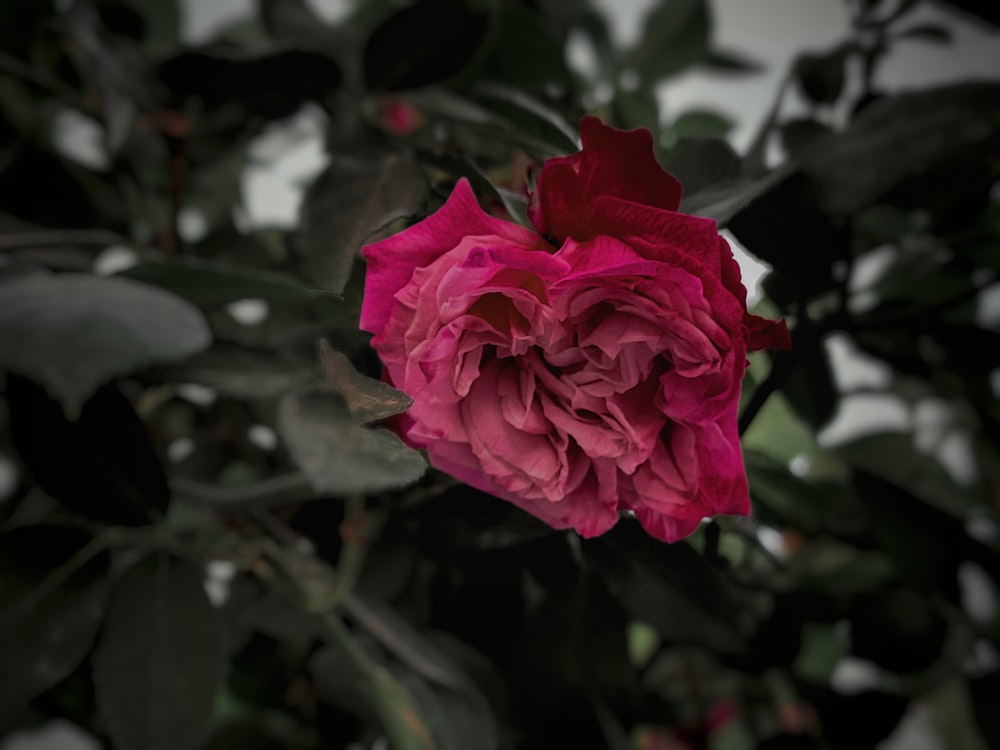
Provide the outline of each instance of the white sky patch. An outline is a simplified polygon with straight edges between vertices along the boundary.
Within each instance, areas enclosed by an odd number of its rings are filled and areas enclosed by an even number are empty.
[[[248,223],[251,227],[265,227],[269,226],[290,227],[295,225],[306,186],[329,162],[323,146],[324,115],[314,107],[306,106],[297,114],[285,121],[273,124],[252,142],[249,150],[250,162],[242,175],[242,189]]]
[[[106,247],[94,260],[93,270],[96,275],[107,276],[124,271],[133,266],[139,261],[136,252],[129,247],[118,245]]]
[[[97,171],[105,170],[110,164],[103,140],[103,130],[98,122],[74,110],[67,109],[61,111],[53,118],[51,138],[56,151],[66,158],[88,168]]]
[[[266,320],[270,312],[267,300],[254,298],[246,298],[229,303],[225,309],[234,320],[242,325],[250,327],[258,325]]]

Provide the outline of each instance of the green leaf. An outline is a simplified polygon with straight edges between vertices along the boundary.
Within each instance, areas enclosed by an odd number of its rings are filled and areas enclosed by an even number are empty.
[[[0,537],[0,647],[0,727],[7,726],[30,701],[68,676],[85,659],[97,634],[107,597],[109,557],[85,531],[66,527],[39,525],[18,528]]]
[[[635,70],[648,85],[661,79],[674,74],[694,63],[700,62],[709,56],[710,17],[708,4],[703,0],[662,0],[646,19],[643,26],[645,33],[640,43],[626,55],[622,66],[622,70]]]
[[[353,419],[356,424],[362,425],[380,421],[403,412],[412,405],[412,399],[402,392],[381,381],[365,376],[358,372],[344,354],[333,350],[326,340],[321,340],[319,348],[320,357],[327,382],[343,396]]]
[[[218,261],[191,257],[144,260],[117,275],[164,289],[201,307],[220,307],[234,301],[249,298],[261,298],[271,302],[299,302],[312,300],[317,294],[289,276],[275,272],[259,270]]]
[[[39,382],[71,413],[78,412],[86,398],[104,383],[144,367],[178,361],[209,346],[210,332],[200,313],[183,300],[154,287],[124,279],[67,274],[59,276],[31,276],[14,279],[0,284],[0,367]]]
[[[689,137],[696,138],[725,138],[735,125],[731,119],[717,112],[709,110],[693,109],[685,112],[676,118],[670,126],[670,130],[679,138]]]
[[[96,695],[99,707],[106,718],[116,748],[123,750],[198,750],[208,730],[213,704],[224,675],[225,657],[221,620],[204,592],[202,571],[190,564],[157,552],[143,560],[125,574],[113,593],[103,633],[93,658]]]
[[[427,182],[418,164],[409,158],[389,153],[378,161],[364,160],[341,155],[336,157],[307,190],[301,210],[299,229],[293,244],[303,266],[303,275],[318,287],[334,293],[341,293],[349,277],[354,260],[364,244],[397,220],[416,216],[424,209],[428,196]]]
[[[387,430],[360,427],[355,424],[343,399],[328,389],[314,388],[287,394],[280,400],[278,418],[279,431],[294,461],[308,477],[317,491],[337,495],[380,492],[405,486],[416,481],[424,474],[427,465],[420,453],[404,445],[400,439]]]
[[[664,167],[680,180],[685,189],[695,194],[719,184],[731,184],[739,174],[741,161],[739,157],[727,142],[719,138],[697,137],[682,137],[674,147],[665,161]]]

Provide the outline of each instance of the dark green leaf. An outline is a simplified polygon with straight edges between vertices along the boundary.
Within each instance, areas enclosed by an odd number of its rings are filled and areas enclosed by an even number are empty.
[[[995,149],[1000,141],[1000,82],[965,82],[942,87],[900,94],[874,102],[860,113],[845,131],[832,139],[823,139],[809,155],[803,155],[803,169],[818,185],[818,202],[823,209],[832,213],[851,214],[869,205],[909,180],[932,174],[934,170],[968,159],[981,159],[981,155]]]
[[[340,67],[328,56],[312,50],[289,49],[258,56],[220,47],[211,51],[187,50],[167,60],[159,67],[159,78],[169,91],[170,100],[181,108],[196,101],[203,118],[214,112],[245,112],[244,118],[232,118],[237,130],[248,124],[247,116],[264,120],[286,117],[292,114],[306,101],[324,102],[335,92],[341,81]]]
[[[959,487],[936,459],[917,450],[911,435],[904,433],[887,433],[866,435],[836,448],[835,452],[851,464],[913,494],[924,502],[957,520],[965,519],[974,502],[970,492]]]
[[[802,118],[788,121],[781,125],[779,132],[782,145],[792,158],[796,158],[802,154],[819,139],[830,135],[832,131],[829,127],[815,120]]]
[[[498,37],[483,67],[488,78],[527,91],[542,92],[547,84],[563,84],[569,77],[561,44],[543,24],[538,12],[519,4],[504,4],[500,16]]]
[[[385,231],[394,221],[415,216],[424,208],[428,197],[428,187],[422,170],[412,159],[390,154],[377,161],[367,161],[338,155],[308,189],[301,210],[299,230],[294,245],[302,264],[305,277],[313,284],[327,291],[340,294],[349,276],[355,259],[363,245],[381,231]]]
[[[703,645],[719,652],[732,653],[741,651],[745,646],[745,639],[733,617],[735,606],[728,581],[685,541],[667,545],[652,539],[636,523],[623,521],[602,537],[584,542],[584,554],[607,583],[609,589],[630,616],[652,624],[665,638],[678,643]]]
[[[421,0],[397,11],[372,33],[364,50],[364,77],[368,89],[393,90],[416,88],[455,77],[482,54],[489,39],[488,34],[493,18],[488,10],[454,0]]]
[[[818,533],[823,527],[824,506],[816,501],[819,494],[819,488],[793,474],[786,465],[758,450],[746,449],[744,455],[749,485],[756,515],[764,522],[779,527],[789,525],[808,533]]]
[[[400,682],[409,690],[434,736],[435,746],[441,750],[465,750],[473,747],[484,750],[496,750],[500,745],[499,729],[491,708],[479,689],[472,683],[468,681],[458,689],[453,690],[431,683],[412,673],[396,668],[395,673]]]
[[[948,623],[927,597],[910,588],[893,587],[881,589],[855,597],[850,617],[851,627],[851,651],[855,656],[869,660],[888,670],[905,673],[925,670],[943,654]],[[927,550],[914,547],[910,557],[925,554]]]
[[[812,345],[803,345],[797,353],[796,364],[782,388],[784,395],[797,414],[817,431],[833,418],[837,409],[839,398],[839,392],[835,383],[827,350],[822,344]]]
[[[218,261],[188,257],[144,260],[117,275],[162,288],[201,307],[218,307],[237,300],[248,298],[261,298],[271,302],[298,302],[311,300],[315,294],[293,278],[280,273],[254,269]]]
[[[732,129],[734,124],[731,119],[717,112],[709,110],[693,109],[685,112],[675,119],[669,128],[677,138],[690,137],[695,138],[724,139]]]
[[[650,84],[678,72],[689,65],[700,62],[709,56],[709,35],[711,26],[708,6],[705,0],[662,0],[646,19],[643,25],[645,33],[639,44],[626,55],[621,69],[637,71],[644,82]]]
[[[474,91],[478,98],[512,125],[513,133],[522,137],[528,143],[537,143],[547,148],[546,156],[562,155],[577,150],[576,129],[568,124],[562,115],[554,109],[544,104],[536,98],[515,88],[495,83],[484,83],[477,86]]]
[[[751,181],[739,180],[724,184],[714,185],[698,192],[684,195],[680,208],[684,212],[715,219],[722,226],[726,226],[736,216],[787,178],[788,172],[784,170],[776,170],[762,177]]]
[[[64,506],[87,518],[120,525],[144,525],[161,519],[168,506],[170,494],[165,473],[153,448],[146,428],[125,396],[114,386],[104,386],[85,402],[76,419],[70,419],[55,401],[33,382],[12,376],[7,379],[6,394],[10,420],[9,426],[12,441],[26,467],[40,487]]]
[[[465,687],[468,679],[455,664],[416,628],[385,603],[355,592],[343,602],[346,610],[356,622],[380,642],[404,664],[424,680],[437,685],[459,691]]]
[[[0,650],[0,727],[6,726],[35,697],[65,678],[83,661],[90,649],[100,624],[107,594],[109,558],[86,532],[68,527],[31,526],[19,528],[0,537]]]
[[[162,554],[151,555],[127,572],[114,591],[103,632],[94,656],[94,679],[98,704],[107,720],[116,748],[123,750],[197,750],[205,739],[216,694],[222,683],[225,664],[221,620],[205,594],[202,573],[197,567]]]
[[[417,481],[426,470],[426,463],[420,453],[406,446],[392,433],[382,429],[369,429],[356,426],[341,396],[326,389],[313,389],[288,394],[280,401],[278,424],[283,439],[297,465],[309,477],[317,491],[337,495],[378,492],[401,487]]]
[[[154,58],[161,58],[174,51],[178,48],[181,22],[180,0],[128,0],[131,7],[141,15],[143,44],[149,55]]]
[[[180,360],[208,346],[211,337],[201,313],[184,301],[154,287],[124,279],[67,274],[59,276],[32,276],[6,281],[0,289],[0,367],[38,381],[71,413],[79,411],[87,397],[103,383],[141,368]]]
[[[175,382],[191,382],[207,386],[225,395],[243,399],[263,399],[276,398],[307,375],[312,374],[308,361],[298,361],[273,351],[264,351],[223,344],[218,344],[163,372],[164,377]]]
[[[325,340],[321,340],[319,350],[320,357],[327,382],[342,395],[355,423],[361,425],[380,421],[404,411],[412,405],[412,399],[402,392],[381,381],[365,376],[358,372],[344,354],[333,350]]]
[[[799,174],[780,182],[733,217],[729,224],[731,231],[749,251],[772,265],[774,272],[767,280],[768,295],[781,306],[793,301],[807,300],[818,294],[826,292],[833,286],[832,264],[848,255],[849,235],[846,227],[833,221],[816,207],[808,195],[806,182]],[[808,237],[810,241],[803,244],[802,237]]]
[[[680,180],[686,191],[696,194],[721,183],[732,184],[739,173],[741,163],[739,157],[727,142],[718,138],[683,137],[671,151],[663,166]]]
[[[817,104],[832,104],[839,99],[845,84],[845,68],[847,60],[847,48],[839,47],[828,53],[822,54],[803,54],[796,62],[794,70],[799,86],[806,97]]]

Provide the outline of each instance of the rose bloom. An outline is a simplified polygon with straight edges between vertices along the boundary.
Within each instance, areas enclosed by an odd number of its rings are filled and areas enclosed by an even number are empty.
[[[536,232],[483,213],[467,181],[461,180],[442,209],[398,234],[363,249],[368,264],[361,327],[370,332],[390,382],[414,399],[399,428],[407,442],[426,451],[433,466],[479,489],[509,501],[556,528],[573,528],[588,538],[607,531],[630,509],[652,536],[671,542],[689,535],[706,515],[750,513],[749,495],[737,431],[737,409],[748,349],[790,346],[786,326],[748,314],[737,262],[714,221],[677,212],[682,186],[655,161],[649,130],[618,131],[589,116],[581,122],[582,151],[544,163],[528,211]]]

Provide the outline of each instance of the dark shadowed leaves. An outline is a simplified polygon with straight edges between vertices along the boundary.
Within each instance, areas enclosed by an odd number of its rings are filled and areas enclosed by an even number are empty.
[[[299,228],[294,245],[306,278],[310,284],[334,293],[341,292],[349,276],[355,259],[363,244],[397,220],[412,217],[420,213],[427,201],[428,189],[425,177],[419,166],[409,158],[394,154],[389,154],[376,161],[337,156],[308,189],[301,210]]]
[[[783,386],[784,395],[797,414],[814,428],[818,430],[833,418],[838,405],[839,395],[833,376],[830,359],[827,350],[820,344],[809,345],[804,343],[797,352],[796,365]]]
[[[487,8],[453,0],[422,0],[396,12],[371,34],[364,52],[364,78],[369,89],[392,90],[416,88],[451,78],[459,74],[483,52],[491,24],[496,22]]]
[[[729,144],[720,138],[704,137],[682,137],[678,143],[674,146],[664,164],[665,168],[680,180],[686,192],[697,195],[699,192],[721,183],[730,183],[738,177],[740,169],[740,158]]]
[[[314,51],[287,49],[260,56],[253,56],[238,52],[213,51],[189,50],[167,60],[159,67],[159,77],[174,104],[179,107],[196,102],[206,117],[213,112],[236,106],[243,112],[243,125],[257,118],[264,120],[286,117],[292,114],[306,101],[325,102],[340,85],[341,73],[339,66],[327,56]]]
[[[381,429],[369,429],[356,425],[342,397],[328,389],[313,388],[288,394],[280,401],[278,419],[279,431],[295,462],[309,478],[317,491],[337,495],[378,492],[401,487],[416,481],[424,474],[427,465],[420,453],[406,446],[391,432]]]
[[[991,0],[937,0],[939,4],[953,7],[990,24],[994,26],[1000,27],[1000,7]]]
[[[69,675],[86,657],[100,624],[108,587],[108,556],[85,531],[73,528],[41,525],[19,528],[0,537],[0,659],[0,728],[4,727],[35,697]]]
[[[666,545],[653,540],[634,522],[622,521],[610,532],[599,538],[584,542],[584,553],[607,582],[609,589],[630,616],[652,624],[665,638],[678,643],[703,645],[721,653],[739,652],[746,644],[733,615],[736,609],[729,584],[717,569],[685,542]]]
[[[200,747],[208,728],[213,703],[224,674],[224,649],[220,618],[204,592],[202,571],[190,564],[162,554],[152,554],[127,572],[117,586],[110,601],[106,624],[94,656],[94,679],[99,707],[106,718],[116,747],[126,750],[195,750]]]
[[[815,207],[809,199],[806,182],[801,175],[794,175],[777,183],[773,188],[735,215],[729,223],[729,228],[747,249],[773,266],[775,273],[768,278],[768,293],[781,306],[791,301],[808,300],[813,296],[829,290],[833,285],[831,266],[837,260],[845,257],[848,251],[848,234],[845,227],[835,222]]]
[[[33,382],[9,376],[6,391],[11,439],[25,466],[45,492],[66,507],[87,518],[121,525],[145,525],[162,519],[169,502],[170,494],[165,473],[151,444],[147,429],[127,399],[116,386],[104,386],[83,405],[76,419],[70,419],[55,401]]]
[[[498,37],[484,65],[486,77],[526,91],[541,92],[547,84],[561,85],[569,76],[560,42],[543,23],[539,14],[520,4],[504,4],[500,15]]]
[[[1000,142],[1000,83],[975,81],[901,94],[875,102],[863,110],[843,133],[830,140],[823,140],[811,154],[803,157],[803,170],[822,187],[817,196],[817,203],[828,212],[848,214],[864,208],[908,180],[923,177],[951,162],[963,161],[987,153]]]
[[[788,171],[780,169],[753,180],[742,179],[714,184],[694,193],[685,193],[680,208],[684,212],[715,219],[721,227],[728,225],[732,219],[750,206],[757,200],[768,193],[788,177]]]
[[[40,382],[70,413],[79,411],[87,397],[103,384],[114,378],[148,366],[179,361],[209,345],[209,330],[200,313],[187,302],[154,287],[124,279],[69,274],[58,276],[35,275],[6,281],[0,289],[0,367]]]
[[[797,61],[794,70],[797,82],[804,95],[816,104],[832,104],[838,100],[844,88],[846,77],[845,70],[848,49],[840,47],[830,52],[822,54],[804,54]]]

